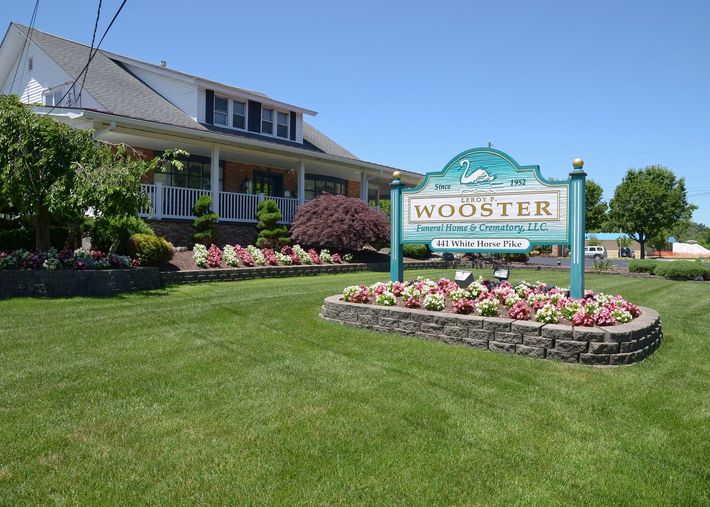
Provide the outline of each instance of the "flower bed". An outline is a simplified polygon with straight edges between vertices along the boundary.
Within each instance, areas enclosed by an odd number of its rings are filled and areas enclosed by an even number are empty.
[[[252,245],[245,247],[238,245],[226,245],[223,250],[213,244],[208,248],[200,244],[196,244],[193,249],[193,258],[196,266],[203,269],[228,267],[237,268],[263,266],[284,266],[307,265],[340,264],[349,262],[353,259],[350,254],[341,255],[324,249],[319,252],[313,249],[305,250],[300,245],[286,246],[279,251],[266,248],[260,249]]]
[[[0,270],[47,270],[51,271],[66,270],[93,270],[124,269],[138,266],[140,262],[127,256],[112,254],[106,254],[100,251],[89,251],[80,248],[76,250],[66,249],[59,251],[52,249],[45,252],[33,252],[25,250],[19,250],[8,252],[0,252]]]
[[[582,327],[611,326],[630,322],[641,314],[639,308],[618,295],[613,296],[586,291],[583,298],[575,299],[570,297],[568,289],[555,287],[539,282],[533,284],[522,281],[514,285],[506,281],[502,282],[485,280],[481,277],[466,288],[460,288],[455,282],[443,278],[437,281],[420,278],[411,282],[381,282],[368,286],[362,285],[345,287],[342,300],[353,303],[369,303],[381,306],[397,306],[415,309],[421,308],[429,311],[462,314],[473,314],[490,317],[503,317],[522,321],[530,320],[546,324],[564,324]]]

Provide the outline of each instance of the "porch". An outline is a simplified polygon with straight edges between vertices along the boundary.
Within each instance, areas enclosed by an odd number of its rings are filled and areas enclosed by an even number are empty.
[[[190,220],[194,218],[192,209],[199,196],[208,195],[212,197],[215,210],[219,215],[219,220],[223,222],[256,223],[256,212],[258,204],[265,199],[270,199],[276,202],[283,215],[281,223],[290,224],[298,206],[302,204],[298,198],[271,196],[263,193],[255,194],[219,191],[214,196],[212,190],[169,186],[159,182],[153,184],[141,183],[141,188],[148,196],[150,200],[150,207],[139,214],[142,218]]]

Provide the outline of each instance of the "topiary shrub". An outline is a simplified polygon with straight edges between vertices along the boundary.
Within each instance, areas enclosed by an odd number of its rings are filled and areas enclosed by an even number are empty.
[[[135,216],[120,216],[116,217],[104,217],[96,219],[90,229],[91,243],[93,249],[105,252],[118,253],[116,254],[125,255],[129,254],[129,238],[135,234],[140,234],[155,235],[153,229],[141,219]]]
[[[274,200],[268,199],[258,203],[256,217],[258,221],[257,228],[258,233],[256,241],[256,245],[260,248],[279,249],[288,244],[289,241],[287,228],[283,225],[277,224],[282,218],[282,214],[277,204]]]
[[[203,195],[198,198],[192,210],[193,214],[197,217],[193,220],[192,227],[196,231],[192,236],[193,242],[206,245],[213,244],[215,235],[214,225],[220,217],[217,214],[211,211],[213,201],[211,197],[207,195]]]
[[[705,273],[708,271],[701,262],[689,261],[669,261],[667,262],[658,262],[654,272],[657,276],[663,276],[670,279],[683,280],[691,280],[704,277]]]
[[[300,207],[297,211],[293,220],[291,231],[292,240],[296,243],[324,248],[352,250],[360,250],[365,244],[377,248],[387,245],[389,239],[389,223],[384,213],[371,207],[361,200],[340,195],[322,194],[316,198]]]
[[[628,267],[629,272],[638,273],[648,273],[653,274],[659,262],[654,260],[646,259],[642,259],[640,260],[634,260],[629,262]]]
[[[403,247],[403,256],[416,259],[427,259],[430,255],[430,251],[428,245],[424,244],[404,244]]]
[[[135,234],[130,237],[128,244],[130,255],[139,259],[142,266],[158,266],[171,260],[174,253],[173,245],[162,237],[148,234]]]

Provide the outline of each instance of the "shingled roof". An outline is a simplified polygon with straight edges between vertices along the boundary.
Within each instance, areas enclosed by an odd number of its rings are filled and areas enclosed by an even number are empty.
[[[111,58],[110,53],[99,50],[89,66],[84,87],[103,107],[107,112],[123,116],[201,130],[209,129],[193,119],[125,68],[123,64]],[[89,46],[33,29],[32,40],[73,78],[77,77],[85,66],[90,50]],[[305,121],[303,123],[304,149],[311,151],[315,149],[324,153],[351,159],[359,160],[356,156]],[[11,23],[26,36],[29,27],[15,23]],[[259,136],[260,141],[274,143],[274,140]]]

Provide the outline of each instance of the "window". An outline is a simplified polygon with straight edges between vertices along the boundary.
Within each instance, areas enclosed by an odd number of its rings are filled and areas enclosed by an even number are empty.
[[[237,101],[233,101],[233,107],[232,124],[233,128],[244,129],[246,128],[246,103]]]
[[[214,101],[214,123],[221,125],[227,125],[228,111],[228,99],[221,97],[215,96]]]
[[[58,88],[44,93],[43,98],[43,102],[45,106],[59,106],[62,99],[64,95],[62,88]]]
[[[273,109],[268,109],[264,108],[262,111],[262,122],[261,129],[262,133],[267,133],[265,134],[273,135],[273,113],[274,113]]]
[[[282,112],[277,112],[277,136],[285,138],[288,138],[289,122],[289,114]]]
[[[166,186],[211,190],[211,163],[210,158],[192,155],[184,162],[184,167],[181,171],[167,163],[162,166],[160,170],[155,172],[154,177],[154,183],[161,183]],[[219,191],[223,190],[224,180],[224,161],[220,160],[219,165]]]
[[[33,70],[33,57],[30,56],[28,59],[28,64],[27,62],[28,70],[31,71]]]
[[[309,200],[313,199],[322,193],[326,192],[335,195],[347,195],[347,181],[339,178],[325,176],[311,175],[306,175],[305,180],[305,198]]]

